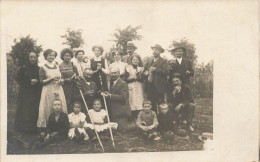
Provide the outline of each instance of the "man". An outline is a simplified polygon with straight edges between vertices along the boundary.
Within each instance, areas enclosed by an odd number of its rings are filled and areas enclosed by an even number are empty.
[[[111,118],[111,120],[118,123],[118,131],[123,132],[129,131],[136,128],[134,123],[130,123],[128,122],[131,116],[131,112],[129,102],[129,94],[128,87],[127,83],[120,78],[120,72],[118,68],[114,67],[110,69],[110,77],[112,82],[110,90],[110,94],[109,92],[105,92],[101,93],[106,97],[106,99],[110,100]]]
[[[190,86],[183,84],[182,83],[181,76],[179,73],[175,73],[174,75],[173,73],[172,83],[172,87],[169,92],[168,97],[168,102],[172,104],[173,108],[172,111],[183,124],[187,124],[187,128],[191,131],[194,131],[193,124],[192,126],[192,121],[194,117],[195,109],[195,105],[190,87]]]
[[[129,42],[127,44],[127,55],[123,56],[122,61],[123,62],[130,64],[131,64],[131,56],[136,52],[134,51],[138,48],[133,44],[135,43]]]
[[[169,66],[167,60],[159,56],[165,51],[160,45],[157,44],[151,47],[152,51],[153,49],[153,59],[149,61],[148,62],[145,66],[145,75],[148,75],[148,78],[146,82],[146,88],[147,96],[152,102],[152,110],[156,112],[157,112],[157,105],[158,105],[163,102],[166,102],[167,89],[168,89],[167,75],[169,74]]]
[[[173,76],[171,76],[175,73],[179,73],[180,74],[184,84],[186,84],[190,85],[190,77],[194,76],[194,71],[192,65],[192,64],[189,59],[183,58],[183,56],[186,52],[186,49],[183,47],[177,47],[173,49],[172,48],[171,54],[177,58],[175,59],[170,61],[170,83],[171,81]]]

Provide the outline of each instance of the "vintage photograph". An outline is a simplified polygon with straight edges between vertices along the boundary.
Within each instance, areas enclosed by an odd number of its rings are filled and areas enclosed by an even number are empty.
[[[17,2],[4,2],[2,7],[6,9],[3,16],[2,33],[6,57],[7,101],[7,155],[49,154],[83,154],[106,153],[152,152],[197,151],[214,150],[213,141],[213,77],[214,57],[212,48],[209,44],[215,33],[211,31],[215,24],[203,24],[210,18],[205,15],[190,17],[196,13],[191,3],[184,4],[179,1],[155,2],[143,1],[139,2],[133,1],[122,2],[118,1],[110,2],[103,1],[55,2],[40,2],[21,1]]]

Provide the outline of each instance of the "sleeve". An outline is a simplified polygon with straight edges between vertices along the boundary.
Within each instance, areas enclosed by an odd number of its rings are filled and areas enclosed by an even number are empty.
[[[128,87],[126,83],[125,82],[121,84],[123,85],[119,87],[119,94],[111,94],[111,100],[114,101],[120,101],[124,103],[125,103],[126,100],[128,100]]]
[[[163,60],[162,65],[161,63],[161,67],[157,67],[154,71],[154,73],[164,76],[170,75],[169,74],[169,69],[170,71],[169,65],[167,61],[168,60]]]
[[[191,61],[188,61],[188,69],[190,72],[189,76],[192,76],[190,77],[194,76],[194,71]]]
[[[28,78],[26,78],[25,73],[25,69],[26,68],[22,67],[18,70],[17,75],[17,80],[20,86],[29,86],[30,84],[30,79]]]
[[[102,68],[102,70],[105,74],[109,74],[109,70],[107,60],[105,59],[104,58],[105,68]]]
[[[39,77],[41,84],[43,81],[43,80],[47,79],[46,73],[43,67],[40,67],[39,73]]]
[[[153,124],[155,128],[159,125],[157,117],[155,112],[153,112]]]
[[[185,106],[190,103],[194,103],[194,100],[192,94],[191,89],[188,85],[186,86],[185,87],[185,94],[187,95],[184,96],[184,100],[182,104]]]
[[[139,112],[138,116],[137,117],[136,124],[139,129],[141,127],[142,119],[142,112]]]
[[[81,116],[80,121],[83,122],[85,121],[86,117],[87,116],[83,113],[81,113]]]
[[[65,135],[66,137],[69,130],[69,121],[68,116],[69,115],[65,114],[64,115],[61,126],[60,130],[58,131],[58,135],[60,135],[64,136]]]

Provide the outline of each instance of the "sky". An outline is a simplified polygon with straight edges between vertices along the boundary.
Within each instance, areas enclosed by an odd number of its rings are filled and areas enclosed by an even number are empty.
[[[152,51],[150,47],[155,44],[160,44],[163,48],[168,49],[172,40],[180,40],[185,37],[192,43],[194,43],[196,48],[196,55],[198,55],[198,62],[202,62],[206,63],[214,58],[213,52],[215,48],[210,42],[214,43],[214,38],[217,34],[213,32],[217,22],[212,21],[211,10],[205,3],[171,2],[169,1],[162,2],[136,1],[120,2],[114,1],[113,3],[105,1],[65,2],[24,2],[8,2],[2,3],[2,37],[6,51],[9,52],[13,43],[14,38],[25,36],[29,34],[36,39],[38,44],[43,46],[43,49],[51,48],[60,53],[61,50],[68,46],[62,45],[63,40],[60,36],[65,33],[66,28],[77,29],[82,29],[85,42],[83,48],[87,55],[94,55],[90,48],[94,45],[102,45],[107,52],[115,42],[109,40],[113,39],[112,34],[116,28],[124,28],[130,25],[135,26],[142,25],[142,28],[137,32],[144,37],[139,41],[133,41],[138,48],[136,52],[142,56],[152,55]],[[164,54],[169,58],[173,57],[167,50]],[[44,59],[41,55],[40,59]]]

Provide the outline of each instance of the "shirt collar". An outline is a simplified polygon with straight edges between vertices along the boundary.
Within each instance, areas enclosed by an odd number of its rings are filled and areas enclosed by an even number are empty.
[[[97,57],[95,56],[93,57],[95,61],[101,61],[102,55],[101,55]]]
[[[115,85],[119,79],[120,77],[112,83],[115,83],[112,85]]]
[[[182,57],[180,58],[176,58],[180,64],[182,61]]]

